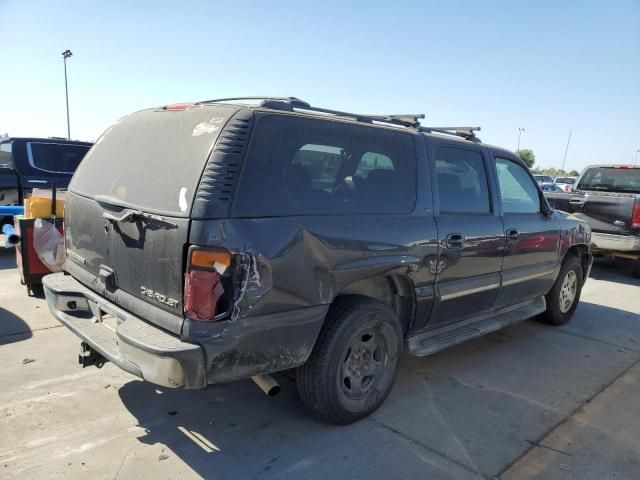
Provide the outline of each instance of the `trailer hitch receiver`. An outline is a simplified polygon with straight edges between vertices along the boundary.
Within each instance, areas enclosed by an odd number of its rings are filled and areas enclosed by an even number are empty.
[[[90,366],[95,366],[100,369],[108,360],[106,359],[98,352],[85,342],[81,342],[81,352],[79,355],[79,364],[84,368]]]

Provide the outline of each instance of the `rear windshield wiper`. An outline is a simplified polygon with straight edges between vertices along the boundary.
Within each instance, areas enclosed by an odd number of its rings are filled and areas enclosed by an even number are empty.
[[[177,224],[171,222],[159,215],[148,213],[135,208],[127,203],[115,198],[104,196],[96,196],[95,199],[98,203],[126,208],[125,211],[120,217],[105,211],[102,215],[102,218],[115,223],[134,222],[139,219],[148,220],[152,220],[167,224],[173,227],[177,227]]]
[[[124,214],[118,217],[108,212],[103,212],[102,217],[103,218],[109,221],[120,223],[129,222],[133,222],[137,220],[137,219],[154,220],[159,222],[168,224],[174,227],[178,225],[168,221],[161,216],[144,212],[140,210],[127,210]]]

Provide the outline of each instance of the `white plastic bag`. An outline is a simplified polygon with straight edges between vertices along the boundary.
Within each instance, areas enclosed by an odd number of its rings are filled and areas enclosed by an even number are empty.
[[[64,247],[64,240],[62,235],[52,223],[42,219],[36,219],[34,223],[33,242],[33,247],[42,263],[46,266],[53,272],[57,272],[62,271],[66,258],[66,253]]]

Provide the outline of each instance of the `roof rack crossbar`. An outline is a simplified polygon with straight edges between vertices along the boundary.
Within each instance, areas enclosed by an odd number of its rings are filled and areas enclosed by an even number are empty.
[[[476,131],[480,131],[482,127],[435,127],[421,126],[418,130],[429,133],[439,133],[458,136],[464,138],[468,140],[476,141],[480,141],[478,137],[475,134]]]

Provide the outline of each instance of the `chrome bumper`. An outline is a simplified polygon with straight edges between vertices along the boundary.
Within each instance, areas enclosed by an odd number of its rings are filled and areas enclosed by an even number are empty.
[[[640,251],[640,237],[632,235],[621,235],[593,232],[591,240],[592,248],[602,250],[628,252]]]
[[[178,337],[135,316],[115,305],[81,284],[71,276],[56,272],[43,278],[43,285],[49,308],[56,318],[86,343],[108,360],[124,370],[143,379],[162,386],[171,387],[201,388],[207,385],[204,365],[205,357],[202,347],[196,344],[183,341]]]

